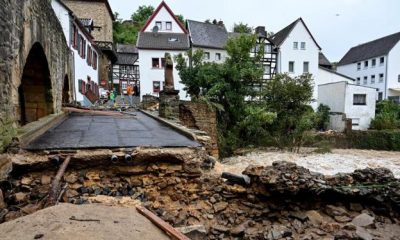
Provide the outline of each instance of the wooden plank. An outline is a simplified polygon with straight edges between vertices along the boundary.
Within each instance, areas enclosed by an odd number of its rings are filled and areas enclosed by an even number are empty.
[[[52,206],[56,204],[60,190],[60,183],[61,179],[63,176],[70,161],[71,157],[72,156],[67,156],[66,158],[61,165],[52,183],[51,188],[49,192],[49,197],[47,201],[46,206]]]
[[[156,225],[156,226],[160,228],[164,231],[171,237],[174,239],[179,240],[190,240],[189,238],[174,228],[169,224],[144,207],[142,206],[136,206],[136,209],[143,215]]]

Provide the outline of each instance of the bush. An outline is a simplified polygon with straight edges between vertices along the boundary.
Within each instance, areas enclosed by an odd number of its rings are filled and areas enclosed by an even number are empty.
[[[376,109],[376,117],[371,122],[370,128],[373,129],[379,130],[390,129],[398,129],[400,126],[400,106],[392,101],[390,100],[385,100],[378,103]]]
[[[320,104],[317,109],[317,111],[315,114],[315,120],[314,118],[315,125],[315,129],[320,131],[324,131],[327,130],[329,123],[329,119],[330,107],[326,105],[322,104]]]

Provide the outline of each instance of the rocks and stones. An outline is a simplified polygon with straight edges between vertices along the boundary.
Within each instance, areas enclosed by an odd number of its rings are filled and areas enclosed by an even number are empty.
[[[215,212],[217,213],[222,211],[226,209],[228,205],[228,203],[226,202],[219,202],[215,204],[214,205],[213,207]]]
[[[47,185],[51,183],[51,177],[47,175],[42,175],[41,180],[41,184],[43,185]]]
[[[3,209],[7,207],[7,206],[4,200],[4,196],[2,191],[0,188],[0,209]]]
[[[184,234],[188,237],[193,240],[201,240],[206,239],[208,232],[205,226],[203,225],[191,225],[193,226],[189,226],[181,227],[177,228],[177,230]]]
[[[354,218],[351,223],[356,226],[359,227],[366,227],[370,226],[374,224],[375,218],[365,213],[362,213]]]
[[[292,235],[292,231],[285,226],[281,225],[273,225],[271,230],[265,235],[264,234],[264,238],[270,240],[274,240],[284,238],[293,236]]]
[[[22,202],[26,200],[27,198],[27,194],[22,192],[19,192],[15,194],[15,201],[18,202]]]
[[[321,225],[324,221],[323,215],[322,217],[320,214],[320,213],[314,210],[310,210],[312,211],[308,211],[307,210],[306,215],[309,220],[313,225],[317,226]]]
[[[357,227],[356,231],[356,235],[359,239],[366,240],[372,240],[373,238],[373,236],[368,232],[367,231],[367,230],[362,227]]]
[[[28,176],[27,177],[23,177],[21,180],[21,184],[26,185],[30,185],[31,184],[33,180],[32,177]]]

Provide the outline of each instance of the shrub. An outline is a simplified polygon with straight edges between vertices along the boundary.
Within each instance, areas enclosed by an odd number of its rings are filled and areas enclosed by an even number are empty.
[[[397,104],[390,100],[385,100],[378,103],[376,109],[376,117],[371,122],[371,124],[370,128],[373,129],[379,130],[390,129],[398,129],[400,126],[400,106]]]
[[[315,120],[314,118],[315,125],[315,129],[320,131],[324,131],[327,130],[329,123],[329,119],[330,107],[326,105],[322,104],[320,104],[317,109],[317,111],[315,114]]]

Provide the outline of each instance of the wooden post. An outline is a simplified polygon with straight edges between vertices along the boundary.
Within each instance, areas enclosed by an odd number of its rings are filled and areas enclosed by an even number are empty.
[[[174,228],[166,222],[160,218],[144,207],[142,206],[136,206],[136,209],[143,215],[147,218],[157,226],[167,233],[168,235],[174,239],[179,240],[190,240],[189,238]]]
[[[55,205],[58,199],[58,195],[60,188],[60,183],[61,179],[63,176],[70,161],[71,157],[72,156],[67,156],[66,158],[61,165],[53,181],[49,192],[49,196],[47,202],[45,206],[51,206]]]

